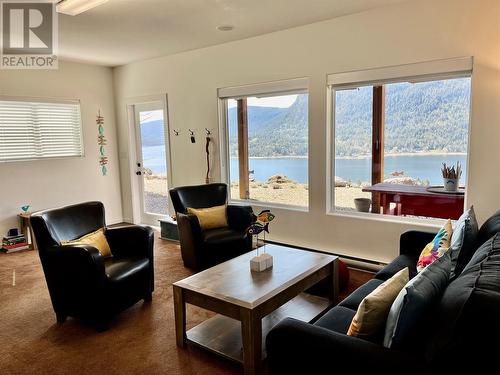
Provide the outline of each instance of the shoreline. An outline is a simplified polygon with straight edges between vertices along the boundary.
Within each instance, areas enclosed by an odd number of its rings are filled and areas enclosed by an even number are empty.
[[[384,155],[390,157],[405,156],[467,156],[467,153],[457,152],[437,152],[427,151],[425,152],[419,152],[411,153],[413,152],[391,153],[387,153]],[[257,157],[253,156],[248,158],[251,159],[303,159],[307,159],[309,156],[271,156]],[[336,156],[335,159],[349,160],[370,159],[372,155],[364,155],[360,156]],[[231,159],[237,160],[238,157],[231,156]]]

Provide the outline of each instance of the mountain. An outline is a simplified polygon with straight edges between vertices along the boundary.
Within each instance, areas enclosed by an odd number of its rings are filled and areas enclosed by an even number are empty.
[[[307,155],[308,147],[308,131],[307,127],[308,117],[308,95],[302,94],[297,96],[296,100],[289,108],[281,108],[250,106],[248,108],[249,146],[249,157],[262,156],[268,157],[281,156],[300,156]],[[228,113],[229,121],[229,131],[230,153],[233,157],[237,155],[236,107],[231,109],[234,113]],[[269,119],[267,115],[273,115]]]
[[[470,99],[470,78],[418,83],[403,83],[386,85],[385,142],[385,153],[410,153],[431,151],[440,152],[466,152],[467,148]],[[249,134],[249,156],[254,157],[303,156],[308,154],[308,94],[297,95],[296,101],[288,108],[248,106]],[[335,101],[336,107],[335,150],[337,156],[351,157],[371,155],[372,87],[365,87],[356,89],[337,91]],[[148,146],[164,144],[164,139],[156,120],[142,125],[143,143]],[[229,139],[231,156],[237,156],[237,108],[229,108],[228,113]],[[309,124],[320,129],[323,124]]]
[[[386,85],[385,142],[385,153],[448,152],[466,152],[467,146],[470,102],[470,80],[468,78],[418,83],[399,83]],[[271,157],[276,156],[298,156],[307,155],[308,142],[307,121],[308,114],[307,95],[298,95],[295,103],[285,109],[258,107],[249,107],[249,156]],[[356,89],[337,91],[335,101],[336,107],[335,150],[337,156],[352,157],[367,156],[371,154],[372,111],[372,87],[364,87]],[[230,122],[230,149],[232,157],[237,155],[236,118],[234,113],[234,121]],[[272,118],[265,122],[266,113],[273,113]]]
[[[466,152],[467,147],[470,101],[470,79],[454,79],[443,81],[436,81],[420,83],[399,83],[386,86],[385,139],[385,153],[392,153],[437,151],[444,152]],[[368,155],[371,148],[371,137],[372,91],[371,87],[336,92],[336,125],[335,134],[336,142],[335,147],[337,156],[355,156]]]
[[[249,106],[247,111],[248,115],[249,131],[249,137],[261,131],[261,126],[274,119],[286,113],[287,108],[261,107]],[[237,107],[233,107],[228,110],[228,120],[230,136],[237,137]]]

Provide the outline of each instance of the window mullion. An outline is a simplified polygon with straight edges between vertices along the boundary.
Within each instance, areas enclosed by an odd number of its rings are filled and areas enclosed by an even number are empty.
[[[247,98],[237,99],[237,117],[238,139],[238,149],[239,171],[239,191],[240,199],[250,199],[249,188],[249,165],[248,142],[248,123]]]
[[[384,145],[385,99],[385,86],[373,86],[373,100],[372,123],[372,185],[383,182],[384,178]],[[372,213],[380,213],[380,193],[372,192]]]

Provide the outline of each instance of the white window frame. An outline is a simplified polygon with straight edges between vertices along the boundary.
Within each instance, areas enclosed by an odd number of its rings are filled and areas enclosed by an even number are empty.
[[[78,106],[79,118],[78,125],[80,129],[80,149],[81,151],[79,155],[57,156],[43,156],[35,157],[29,156],[10,159],[2,159],[0,156],[0,163],[6,163],[25,162],[43,160],[47,160],[68,159],[85,157],[85,153],[84,130],[82,117],[81,104],[80,99],[68,99],[52,98],[30,97],[23,96],[21,97],[0,95],[0,101],[24,102],[31,103],[54,104],[69,104]]]
[[[220,161],[221,181],[227,184],[230,191],[230,166],[229,143],[229,129],[227,125],[227,100],[257,96],[261,97],[309,93],[309,78],[302,77],[284,80],[221,88],[217,88],[219,129]],[[308,206],[303,206],[254,200],[234,199],[228,191],[229,202],[238,204],[251,205],[255,207],[275,208],[295,211],[308,212],[310,205],[310,188],[308,191]],[[310,185],[310,174],[309,141],[310,137],[308,135],[308,185]],[[308,122],[308,134],[309,132],[309,120]]]
[[[335,89],[343,89],[356,88],[362,86],[379,85],[402,82],[426,82],[434,80],[440,80],[469,77],[471,78],[471,91],[469,115],[469,123],[467,149],[467,173],[464,206],[468,207],[468,190],[470,171],[470,143],[472,123],[472,101],[473,57],[463,57],[459,58],[446,59],[356,71],[342,72],[327,75],[326,102],[327,113],[326,120],[326,148],[327,152],[326,189],[326,214],[330,216],[347,217],[352,217],[371,220],[424,225],[434,228],[442,225],[445,220],[437,218],[421,218],[368,213],[354,211],[350,212],[335,210],[335,187],[334,183],[335,169]]]

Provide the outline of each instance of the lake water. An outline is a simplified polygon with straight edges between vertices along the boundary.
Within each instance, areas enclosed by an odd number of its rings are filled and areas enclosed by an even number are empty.
[[[396,156],[386,156],[385,160],[384,173],[386,176],[395,171],[399,172],[403,171],[405,176],[409,176],[423,180],[428,180],[431,185],[442,185],[441,167],[443,162],[450,164],[456,164],[458,160],[462,164],[463,171],[461,183],[465,183],[466,173],[466,155],[400,155]],[[249,162],[249,169],[254,171],[253,178],[257,181],[266,181],[268,177],[277,174],[283,174],[287,176],[292,180],[302,183],[307,183],[308,173],[308,160],[304,158],[283,158],[261,159],[251,158]],[[367,182],[371,180],[371,158],[365,158],[363,159],[337,159],[335,165],[335,175],[347,180],[354,182]],[[231,162],[230,176],[232,181],[238,181],[238,163],[235,157]]]
[[[466,155],[399,155],[397,156],[385,156],[385,163],[384,172],[386,176],[395,171],[399,172],[403,171],[405,176],[427,180],[433,185],[442,185],[441,169],[442,163],[455,164],[459,161],[463,169],[461,184],[465,183],[466,175]],[[253,178],[257,181],[266,181],[270,176],[278,174],[284,175],[293,180],[300,183],[308,183],[308,160],[304,158],[272,158],[268,159],[250,158],[249,163],[250,170],[254,170]],[[335,175],[353,182],[366,182],[371,180],[371,158],[362,159],[336,159]],[[143,147],[144,166],[156,173],[166,174],[164,146]],[[236,158],[232,158],[230,164],[230,171],[231,181],[238,181],[238,163]]]

